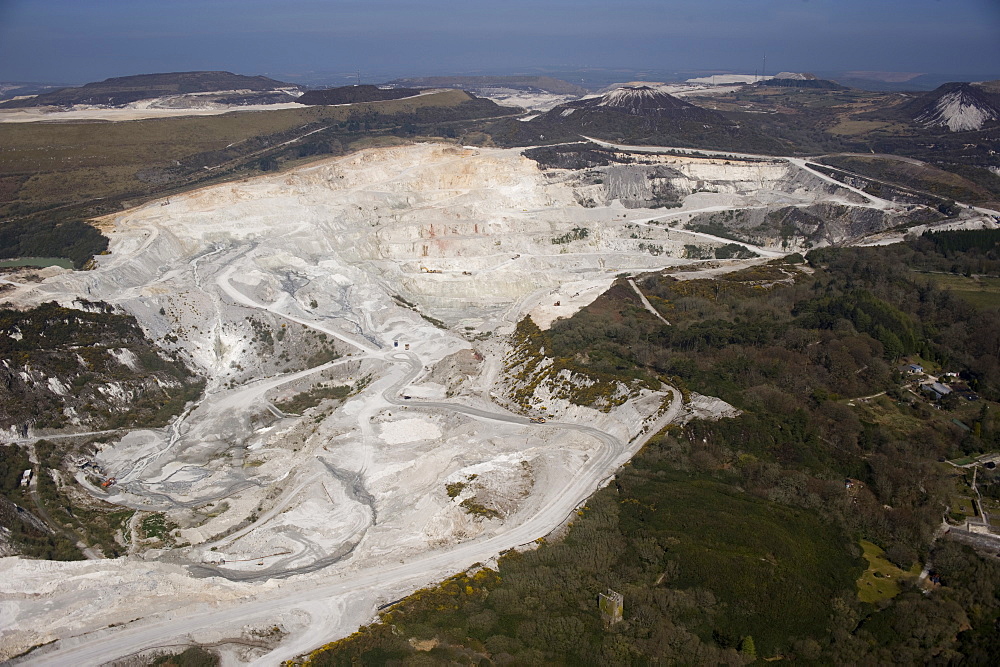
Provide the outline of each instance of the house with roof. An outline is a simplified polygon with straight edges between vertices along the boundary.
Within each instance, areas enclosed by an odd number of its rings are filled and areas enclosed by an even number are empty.
[[[923,390],[933,395],[934,400],[939,400],[952,393],[952,389],[939,382],[934,382],[923,385]]]

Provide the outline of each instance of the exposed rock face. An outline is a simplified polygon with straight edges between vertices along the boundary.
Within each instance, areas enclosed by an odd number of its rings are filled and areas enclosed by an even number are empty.
[[[84,304],[89,310],[73,310],[49,303],[27,311],[0,310],[0,428],[11,437],[25,436],[28,431],[72,427],[93,430],[134,424],[166,421],[164,416],[158,419],[158,413],[173,398],[179,399],[181,409],[189,392],[192,399],[199,391],[192,375],[183,363],[161,357],[132,317],[116,313],[111,308],[96,304]]]
[[[504,309],[524,295],[594,271],[604,273],[662,266],[665,257],[681,257],[692,239],[675,231],[700,209],[756,208],[761,210],[826,201],[864,207],[862,197],[781,160],[748,161],[662,155],[638,155],[580,145],[580,158],[560,153],[542,164],[594,165],[575,169],[547,168],[515,151],[424,145],[368,150],[279,176],[205,189],[143,213],[122,215],[121,225],[150,224],[150,236],[116,235],[115,272],[88,272],[88,280],[130,296],[120,304],[134,313],[154,338],[178,335],[191,362],[208,373],[240,382],[237,365],[245,365],[249,342],[236,324],[217,325],[212,301],[186,277],[183,286],[157,280],[163,266],[186,266],[203,252],[226,253],[247,243],[260,244],[259,254],[274,257],[237,275],[252,285],[263,303],[291,297],[304,307],[355,322],[371,316],[350,309],[346,294],[374,281],[418,306],[421,312],[447,322]],[[671,224],[636,227],[631,209],[652,208]],[[183,333],[171,317],[184,318]],[[278,276],[272,266],[288,266]],[[327,265],[335,259],[340,268],[335,271]],[[140,285],[156,285],[134,293]],[[156,314],[162,305],[168,316]]]
[[[927,208],[917,208],[908,214],[892,213],[871,207],[849,206],[833,203],[818,203],[813,205],[746,209],[737,211],[703,214],[693,217],[687,225],[692,230],[708,230],[725,228],[731,236],[753,244],[792,247],[809,247],[815,245],[838,244],[855,241],[866,236],[884,231],[904,222],[927,222],[935,217]]]
[[[723,117],[709,110],[701,108],[668,94],[653,89],[647,86],[623,87],[612,91],[599,98],[584,100],[574,105],[587,109],[604,109],[636,116],[659,117],[671,117],[695,120],[700,118],[710,122],[727,122]]]
[[[685,178],[681,172],[666,166],[617,165],[606,168],[604,181],[608,202],[617,199],[627,208],[658,207],[675,204],[679,205],[681,193],[688,194],[682,182]]]

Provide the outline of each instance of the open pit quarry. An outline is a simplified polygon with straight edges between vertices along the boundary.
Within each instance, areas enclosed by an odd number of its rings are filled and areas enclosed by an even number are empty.
[[[543,169],[519,151],[421,144],[366,150],[285,173],[219,185],[147,204],[98,221],[112,243],[90,272],[49,270],[41,284],[15,284],[5,298],[23,307],[54,300],[72,308],[75,298],[107,302],[135,316],[150,339],[181,354],[207,381],[205,395],[165,429],[136,429],[100,445],[93,461],[118,482],[104,491],[78,475],[94,496],[138,511],[132,524],[156,511],[175,526],[169,543],[145,544],[134,529],[126,558],[65,562],[0,558],[0,659],[43,645],[19,660],[37,664],[97,664],[143,651],[201,642],[218,647],[226,664],[276,664],[344,635],[373,618],[378,606],[553,532],[661,427],[690,415],[727,414],[728,406],[707,398],[688,408],[673,388],[618,387],[620,401],[592,407],[576,405],[553,383],[541,383],[525,403],[513,399],[520,382],[511,371],[514,325],[528,314],[543,328],[594,300],[618,276],[689,263],[689,246],[711,250],[733,241],[683,227],[691,220],[714,212],[829,206],[870,223],[865,230],[833,219],[813,240],[853,243],[904,221],[906,210],[812,171],[803,160],[636,154],[633,162],[583,170]],[[759,259],[712,261],[712,270],[803,250],[806,238],[759,233],[762,244],[741,243]],[[350,387],[349,396],[295,412],[279,406],[298,393],[334,386]],[[646,204],[667,190],[678,199],[673,208],[648,208]]]

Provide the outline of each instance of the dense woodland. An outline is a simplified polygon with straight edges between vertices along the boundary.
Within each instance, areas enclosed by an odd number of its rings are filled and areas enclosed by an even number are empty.
[[[627,378],[670,379],[684,391],[720,396],[743,411],[739,417],[671,427],[653,439],[610,485],[593,496],[564,537],[500,559],[499,571],[471,571],[396,604],[374,625],[313,655],[311,664],[547,664],[748,663],[773,656],[822,663],[920,663],[991,664],[1000,645],[1000,564],[948,539],[935,539],[955,481],[941,458],[1000,448],[1000,426],[994,408],[1000,395],[1000,304],[974,306],[936,284],[934,275],[997,272],[999,232],[946,232],[883,248],[827,249],[759,266],[713,280],[682,280],[656,273],[636,281],[671,327],[646,313],[628,286],[619,283],[590,306],[546,332],[532,331],[558,363]],[[942,585],[919,587],[904,577],[897,594],[862,603],[856,581],[865,569],[859,539],[881,546],[888,561],[911,573],[930,563]],[[905,358],[958,373],[981,398],[943,406],[905,390],[899,368]],[[624,621],[608,627],[599,614],[597,596],[610,588],[624,595]],[[964,430],[951,420],[958,415],[973,427]]]
[[[45,221],[14,221],[0,225],[0,259],[28,257],[65,258],[73,261],[74,268],[81,270],[93,256],[106,250],[110,241],[94,227],[84,222],[78,221],[59,222],[47,220]]]

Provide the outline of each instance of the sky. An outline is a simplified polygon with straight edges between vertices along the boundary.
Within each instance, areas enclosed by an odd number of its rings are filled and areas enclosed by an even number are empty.
[[[263,74],[292,81],[320,73],[361,71],[363,77],[473,73],[524,73],[542,70],[606,67],[661,71],[724,70],[754,73],[766,51],[768,72],[866,70],[946,74],[969,80],[1000,77],[1000,0],[196,0],[0,0],[0,81],[79,83],[132,74],[195,70],[226,70],[244,74]]]

